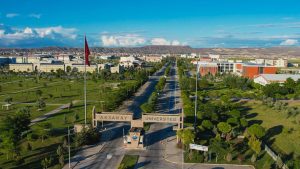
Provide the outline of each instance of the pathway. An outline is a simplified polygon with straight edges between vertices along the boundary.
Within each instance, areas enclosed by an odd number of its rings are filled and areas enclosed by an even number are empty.
[[[30,126],[31,126],[39,122],[43,121],[56,114],[60,112],[60,111],[69,107],[70,103],[66,103],[68,104],[64,104],[57,108],[43,115],[32,120],[31,119],[31,123]],[[76,99],[74,102],[73,100],[73,104],[74,104],[78,102]]]

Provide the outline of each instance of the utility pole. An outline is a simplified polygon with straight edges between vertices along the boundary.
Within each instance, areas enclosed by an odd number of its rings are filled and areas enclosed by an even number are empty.
[[[85,38],[84,41],[85,42],[84,45],[85,45],[84,48],[84,102],[85,108],[84,106],[85,114],[85,124],[84,128],[86,128],[87,122],[87,103],[86,88],[86,48],[85,50],[86,46],[86,36],[83,37]]]
[[[70,155],[71,157],[70,150],[70,134],[69,125],[68,128],[68,146],[69,160],[69,168],[71,168],[71,162]]]

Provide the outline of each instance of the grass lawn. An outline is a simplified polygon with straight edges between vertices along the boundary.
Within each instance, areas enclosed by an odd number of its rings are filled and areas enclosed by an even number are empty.
[[[124,156],[121,163],[120,164],[118,168],[119,169],[134,169],[135,166],[138,160],[139,156],[137,155],[124,155]]]
[[[63,144],[63,137],[67,135],[67,126],[73,127],[75,123],[84,123],[83,82],[82,80],[77,81],[77,80],[72,81],[59,79],[56,78],[52,80],[42,79],[37,83],[33,79],[27,80],[20,78],[10,78],[12,79],[0,81],[1,88],[0,95],[0,102],[4,102],[5,98],[12,97],[14,102],[22,102],[14,104],[13,105],[10,110],[0,110],[0,125],[5,116],[11,114],[15,113],[18,109],[26,106],[30,106],[31,114],[31,118],[33,119],[42,115],[58,107],[62,104],[69,103],[75,100],[79,100],[70,110],[65,109],[49,118],[32,126],[31,129],[35,134],[39,130],[42,123],[50,123],[52,127],[50,134],[43,142],[41,137],[30,141],[25,138],[20,141],[20,152],[21,158],[25,161],[21,164],[17,164],[11,154],[8,161],[5,154],[0,153],[0,168],[24,168],[36,169],[41,168],[41,160],[48,156],[53,158],[52,168],[62,168],[58,165],[53,165],[58,163],[57,160],[56,150],[59,144]],[[104,111],[108,111],[113,110],[118,107],[121,102],[125,97],[127,92],[133,91],[138,82],[133,80],[119,81],[97,81],[87,80],[87,119],[89,124],[91,122],[93,105],[97,107],[97,112],[101,110],[103,105]],[[36,94],[36,90],[41,90],[42,94],[41,97],[46,101],[46,108],[42,111],[37,111],[35,104],[38,97]],[[32,147],[31,151],[25,150],[29,142]],[[80,117],[77,121],[75,117],[76,113]],[[10,81],[13,83],[5,83]],[[17,81],[22,80],[22,82]]]
[[[0,91],[0,101],[4,101],[8,97],[12,97],[14,102],[25,102],[30,103],[35,102],[39,96],[36,95],[36,90],[41,90],[42,92],[41,98],[45,99],[46,103],[57,103],[59,104],[68,103],[73,100],[84,100],[83,93],[83,81],[72,80],[72,81],[57,79],[50,80],[44,79],[40,79],[39,84],[32,80],[26,80],[28,81],[23,80],[20,85],[17,83],[2,84],[2,91]],[[135,81],[116,81],[108,82],[100,81],[94,82],[96,81],[89,80],[87,83],[87,96],[88,100],[96,100],[105,99],[108,94],[112,91],[118,89],[119,87],[118,83],[127,84],[133,84]],[[115,83],[116,85],[112,84]]]
[[[19,109],[28,106],[30,110],[31,119],[34,119],[48,112],[57,108],[59,106],[55,105],[45,105],[47,106],[43,109],[45,110],[38,111],[36,106],[33,104],[34,105],[22,104],[15,104],[17,105],[12,105],[9,110],[7,110],[5,109],[0,111],[0,127],[2,123],[1,121],[5,119],[6,115],[11,115],[17,112],[18,110]]]
[[[300,155],[300,141],[295,141],[300,139],[300,127],[299,123],[300,119],[300,115],[294,116],[296,117],[291,117],[287,118],[287,114],[283,112],[276,111],[264,105],[262,105],[260,101],[249,101],[243,106],[249,107],[248,113],[250,118],[248,120],[255,122],[255,121],[261,123],[262,126],[266,128],[270,135],[268,142],[272,143],[271,147],[277,152],[288,154],[293,153],[298,156]],[[294,102],[289,104],[289,106],[300,106],[300,102]],[[290,128],[293,128],[293,132],[289,132]]]
[[[67,128],[68,126],[72,127],[75,123],[79,123],[84,122],[84,107],[83,103],[79,103],[75,104],[73,108],[69,110],[65,109],[59,113],[51,117],[45,121],[32,126],[31,128],[34,132],[39,129],[42,123],[50,123],[52,126],[52,131],[50,135],[43,141],[39,138],[34,140],[28,141],[27,139],[23,139],[20,146],[21,150],[21,155],[24,160],[24,163],[18,166],[10,157],[10,160],[6,160],[6,155],[0,155],[0,167],[5,168],[9,168],[13,167],[20,168],[28,168],[35,169],[41,168],[40,164],[42,159],[46,157],[53,157],[53,164],[57,164],[56,154],[56,150],[58,145],[62,144],[63,137],[67,135]],[[29,142],[32,147],[32,151],[27,151],[26,146]],[[93,104],[88,105],[88,112],[91,112]],[[79,114],[79,118],[76,122],[75,117],[75,113]],[[91,119],[91,113],[88,113],[88,121],[92,120]],[[59,164],[51,167],[54,168],[60,168]],[[64,119],[66,115],[66,123]],[[67,154],[67,152],[64,153]]]

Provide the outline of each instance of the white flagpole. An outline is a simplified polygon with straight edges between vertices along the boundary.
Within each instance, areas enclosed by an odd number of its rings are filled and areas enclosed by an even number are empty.
[[[86,55],[85,57],[86,53],[85,55],[86,50],[85,52],[86,40],[86,36],[84,36],[84,100],[85,104],[84,102],[85,106],[85,128],[87,124],[87,105],[86,90]]]

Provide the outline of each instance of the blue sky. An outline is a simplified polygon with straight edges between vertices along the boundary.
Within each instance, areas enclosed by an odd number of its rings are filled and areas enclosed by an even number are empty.
[[[160,45],[189,45],[193,47],[261,47],[284,46],[300,46],[300,2],[295,0],[184,0],[87,0],[60,0],[56,1],[52,0],[1,0],[0,11],[0,47],[32,47],[55,46],[69,46],[78,47],[82,46],[84,33],[86,34],[91,46],[105,46],[110,47],[129,46]]]

